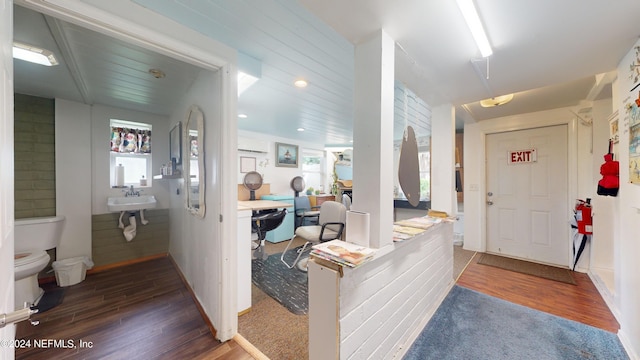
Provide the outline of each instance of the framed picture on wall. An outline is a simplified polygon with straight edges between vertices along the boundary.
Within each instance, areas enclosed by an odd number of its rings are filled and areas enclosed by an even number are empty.
[[[280,143],[276,143],[276,162],[275,166],[280,167],[298,167],[298,146],[289,144]]]
[[[618,143],[619,141],[618,119],[617,117],[616,117],[609,121],[610,134],[610,138],[614,143]]]
[[[243,173],[247,173],[251,171],[255,171],[256,169],[256,158],[254,157],[240,157],[240,172]]]

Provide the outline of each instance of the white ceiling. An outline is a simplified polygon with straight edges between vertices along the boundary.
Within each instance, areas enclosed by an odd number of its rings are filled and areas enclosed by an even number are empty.
[[[250,117],[238,122],[238,128],[314,143],[347,144],[352,137],[353,47],[382,27],[396,42],[396,78],[431,106],[449,103],[456,106],[457,117],[466,122],[578,104],[582,100],[592,100],[610,96],[611,75],[600,78],[595,75],[612,72],[640,35],[640,23],[636,20],[640,5],[638,0],[617,0],[613,2],[594,0],[540,0],[536,1],[482,0],[475,1],[494,51],[489,64],[489,78],[485,84],[472,65],[470,60],[479,58],[479,53],[454,0],[349,0],[235,0],[172,2],[137,0],[126,6],[144,6],[239,50],[241,57],[261,64],[261,79],[238,99],[238,111]],[[168,115],[176,99],[188,88],[200,69],[126,44],[17,6],[14,21],[14,36],[16,40],[47,48],[63,58],[60,66],[49,68],[14,61],[16,92],[48,97],[58,97],[90,104],[97,103]],[[513,92],[517,94],[513,102],[497,108],[481,109],[476,102],[482,99]],[[149,68],[159,68],[167,73],[166,79],[155,79],[148,74]],[[310,81],[306,89],[293,88],[292,83],[299,76]],[[119,1],[84,0],[105,9]],[[487,64],[481,62],[479,68],[484,72]]]

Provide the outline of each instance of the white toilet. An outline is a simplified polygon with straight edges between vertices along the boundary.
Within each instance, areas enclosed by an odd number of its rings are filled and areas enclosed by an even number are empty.
[[[49,262],[50,257],[45,250],[56,248],[59,244],[65,219],[64,216],[17,219],[15,223],[14,258],[15,286],[15,309],[22,309],[26,301],[32,305],[37,305],[44,292],[39,286],[38,281],[38,273],[44,269]]]

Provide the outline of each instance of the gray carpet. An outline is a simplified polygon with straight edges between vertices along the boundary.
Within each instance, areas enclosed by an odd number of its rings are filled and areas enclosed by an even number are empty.
[[[257,259],[252,259],[252,282],[259,288],[294,314],[300,315],[308,313],[308,278],[307,273],[301,271],[296,268],[290,269],[283,264],[280,259],[280,253],[276,253],[268,256],[267,260]],[[285,260],[289,263],[293,262],[297,255],[297,248],[288,251],[285,255]]]
[[[622,360],[629,359],[615,334],[589,326],[534,310],[455,285],[403,359],[407,360],[446,359],[489,359],[493,360],[508,359],[565,360],[591,359]]]

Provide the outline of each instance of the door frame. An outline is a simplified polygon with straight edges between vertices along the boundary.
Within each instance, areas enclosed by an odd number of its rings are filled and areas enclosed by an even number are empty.
[[[170,23],[170,19],[159,15],[153,17],[161,20],[153,24],[149,18],[137,19],[132,7],[138,4],[121,1],[105,4],[112,12],[75,0],[15,0],[14,3],[106,35],[208,70],[221,72],[221,134],[237,134],[236,115],[236,89],[235,80],[237,51],[189,28],[173,23],[163,28],[165,22]],[[223,342],[233,337],[237,332],[236,290],[237,286],[237,265],[236,234],[237,202],[235,178],[220,176],[226,173],[235,173],[237,169],[236,158],[237,136],[224,136],[219,144],[220,156],[220,170],[217,174],[216,182],[220,184],[218,198],[220,202],[210,206],[218,208],[220,219],[209,220],[221,222],[216,235],[221,240],[216,269],[222,277],[216,281],[217,293],[216,300],[220,306],[208,314],[216,326],[217,336]],[[178,39],[178,34],[170,32],[176,28],[191,33],[190,37]]]
[[[568,149],[568,190],[567,203],[568,209],[572,209],[578,194],[578,153],[577,149],[578,141],[578,121],[568,108],[562,108],[487,120],[465,125],[464,132],[464,148],[465,178],[464,191],[465,195],[464,210],[465,214],[477,214],[477,216],[471,216],[465,215],[464,228],[464,248],[472,251],[486,252],[487,236],[487,216],[486,201],[487,183],[486,160],[486,146],[487,136],[491,134],[558,125],[567,125],[568,135],[567,143]],[[572,249],[570,239],[566,239],[570,254],[565,263],[570,264]],[[567,226],[569,226],[570,214],[566,214],[567,218]]]
[[[570,239],[570,231],[566,221],[562,223],[557,223],[554,219],[553,223],[556,225],[551,225],[550,230],[555,230],[553,236],[553,248],[547,248],[545,252],[546,256],[536,251],[535,246],[529,242],[523,254],[521,247],[518,251],[511,247],[509,253],[503,252],[499,250],[500,246],[510,247],[507,243],[502,243],[498,240],[494,239],[497,234],[490,238],[488,236],[488,232],[489,228],[488,223],[490,219],[487,214],[487,233],[486,239],[487,245],[487,253],[531,261],[554,266],[566,266],[571,269],[571,262],[567,263],[567,259],[571,259],[571,248],[564,245],[565,249],[561,249],[562,245],[562,238]],[[562,137],[555,137],[554,140],[565,142],[560,146],[566,151],[563,155],[554,156],[558,158],[563,157],[560,161],[566,164],[563,170],[566,172],[561,179],[566,186],[566,191],[558,193],[560,202],[549,200],[544,202],[550,207],[544,209],[556,209],[551,204],[556,205],[560,209],[562,201],[566,201],[565,206],[569,204],[569,199],[561,199],[562,196],[568,197],[568,126],[563,124],[532,128],[514,131],[493,133],[485,135],[486,145],[489,145],[490,137],[499,136],[501,140],[505,140],[505,134],[509,138],[513,137],[518,138],[523,135],[531,140],[532,132],[538,135],[543,134],[546,136],[555,136],[555,134],[562,133]],[[501,154],[506,149],[496,152],[494,147],[494,152],[488,156],[485,162],[485,169],[487,178],[486,182],[488,190],[489,176],[496,176],[498,172],[490,173],[486,170],[491,162],[494,166],[505,166],[499,165],[501,161],[492,158],[491,155],[496,156],[506,156],[506,153]],[[554,217],[564,214],[566,216],[571,208],[567,207],[563,212],[554,211]],[[538,157],[548,154],[556,154],[556,151],[538,151]],[[497,185],[490,188],[494,192],[499,192],[496,181],[498,181],[495,177],[493,185]],[[500,143],[498,139],[493,139],[493,145],[498,147]],[[495,225],[499,224],[498,216],[494,209],[494,216],[496,214]],[[491,239],[493,244],[492,250],[488,248],[488,243]],[[531,210],[531,199],[530,197],[526,206]],[[488,214],[490,212],[488,203],[485,208]],[[509,168],[513,166],[524,166],[522,165],[505,165]],[[530,166],[526,172],[530,172],[534,170]],[[558,179],[554,178],[551,183],[555,183]],[[560,234],[555,232],[563,231],[564,233]],[[526,232],[530,232],[534,229],[530,229]],[[520,235],[516,235],[516,238],[520,238]],[[513,184],[513,177],[510,182]],[[540,144],[540,149],[544,146]],[[495,167],[493,171],[498,171]],[[494,205],[490,207],[499,206],[500,205]],[[561,260],[563,255],[565,260]],[[526,235],[518,232],[517,234]],[[533,147],[530,144],[526,146]],[[499,197],[494,200],[498,201]],[[555,146],[549,144],[547,146]],[[506,157],[502,161],[506,161]],[[548,160],[551,162],[555,160]],[[500,196],[495,194],[493,196]],[[525,136],[524,132],[527,132]]]

